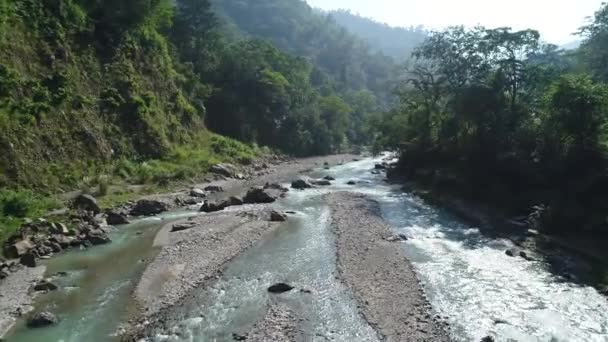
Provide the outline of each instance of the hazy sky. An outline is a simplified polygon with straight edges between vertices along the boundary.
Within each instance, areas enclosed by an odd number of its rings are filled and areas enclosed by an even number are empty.
[[[432,28],[440,28],[451,25],[460,25],[472,26],[479,24],[488,27],[508,26],[517,29],[533,28],[540,31],[544,40],[552,43],[561,44],[568,43],[578,38],[571,36],[584,22],[587,16],[592,16],[595,11],[599,9],[603,0],[306,0],[311,6],[326,9],[336,9],[343,8],[394,26],[415,26],[419,24]]]

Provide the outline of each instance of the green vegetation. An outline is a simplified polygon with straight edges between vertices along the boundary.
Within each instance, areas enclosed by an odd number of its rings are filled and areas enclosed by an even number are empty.
[[[606,192],[608,181],[608,80],[605,76],[608,29],[608,5],[603,5],[592,23],[580,30],[586,39],[579,50],[568,52],[541,43],[537,32],[530,30],[514,32],[506,28],[495,29],[454,27],[442,32],[433,32],[414,53],[415,63],[409,68],[406,81],[399,87],[400,105],[384,116],[375,117],[372,121],[377,133],[375,139],[376,150],[388,146],[401,152],[401,168],[406,175],[440,191],[449,192],[474,200],[490,203],[514,215],[528,214],[535,205],[533,217],[545,231],[608,233],[608,196]]]
[[[0,190],[0,227],[4,227],[0,231],[0,242],[5,240],[8,237],[20,226],[24,219],[38,216],[58,206],[57,202],[45,197],[36,194],[28,190],[22,190],[18,191],[12,190]]]

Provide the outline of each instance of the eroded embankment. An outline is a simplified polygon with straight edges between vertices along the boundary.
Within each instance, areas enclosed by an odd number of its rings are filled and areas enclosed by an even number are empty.
[[[391,341],[449,341],[448,335],[445,329],[432,318],[432,310],[424,294],[418,279],[407,258],[402,244],[398,242],[390,242],[392,234],[391,227],[380,217],[378,204],[363,195],[341,192],[328,195],[327,199],[332,213],[332,227],[336,236],[337,258],[337,266],[340,279],[351,289],[358,302],[362,314],[384,340]]]

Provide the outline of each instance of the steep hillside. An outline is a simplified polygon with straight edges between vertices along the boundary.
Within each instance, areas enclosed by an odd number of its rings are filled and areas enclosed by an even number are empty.
[[[346,10],[339,10],[335,11],[330,11],[329,14],[339,24],[345,27],[351,32],[356,35],[363,38],[372,48],[392,57],[398,61],[402,61],[409,58],[414,49],[426,39],[428,32],[421,27],[393,27],[353,13]]]

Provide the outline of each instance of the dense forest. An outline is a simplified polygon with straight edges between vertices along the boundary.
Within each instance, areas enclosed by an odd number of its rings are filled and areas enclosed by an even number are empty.
[[[428,32],[423,26],[409,27],[393,27],[353,13],[346,10],[329,11],[329,14],[337,23],[343,26],[356,35],[363,38],[369,45],[372,48],[394,58],[397,61],[401,62],[410,58],[413,51],[419,45],[426,39]]]
[[[409,68],[405,80],[399,88],[400,105],[375,122],[377,129],[376,146],[396,148],[401,152],[401,169],[404,174],[438,191],[490,204],[515,215],[529,214],[533,224],[555,231],[580,233],[590,231],[607,233],[608,190],[608,85],[608,5],[603,5],[589,24],[581,28],[579,34],[584,40],[580,48],[566,52],[553,45],[542,43],[538,32],[532,30],[516,31],[506,28],[493,29],[453,27],[441,32],[434,32],[414,52],[415,63]]]

